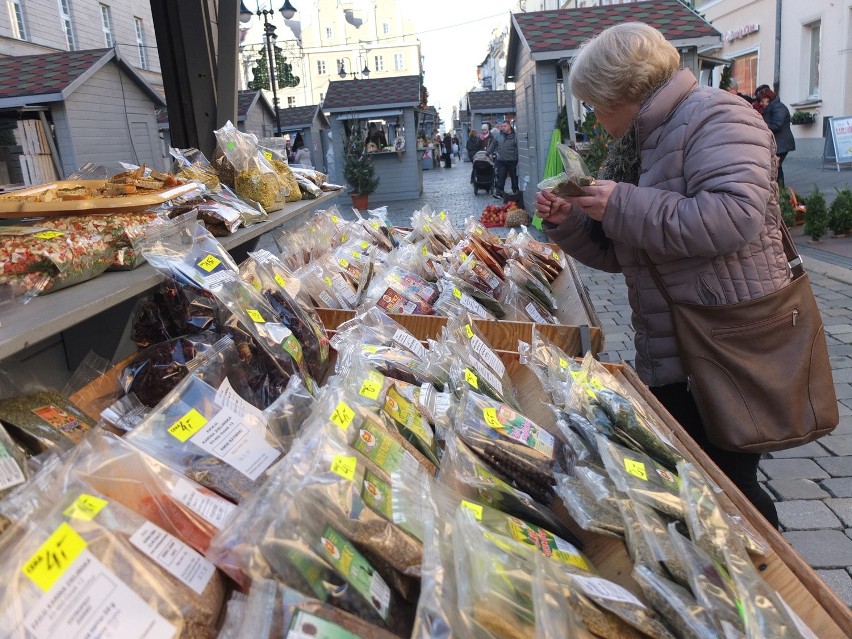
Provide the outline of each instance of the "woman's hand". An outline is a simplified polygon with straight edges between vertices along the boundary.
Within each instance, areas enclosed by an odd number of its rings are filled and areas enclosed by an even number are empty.
[[[598,221],[602,221],[605,213],[609,198],[617,183],[613,181],[605,180],[596,180],[594,184],[590,186],[583,187],[584,192],[588,195],[573,197],[566,197],[567,202],[577,207],[593,219]]]
[[[571,204],[565,200],[555,195],[549,189],[537,192],[535,200],[536,211],[541,218],[550,223],[558,226],[567,220],[571,213]]]

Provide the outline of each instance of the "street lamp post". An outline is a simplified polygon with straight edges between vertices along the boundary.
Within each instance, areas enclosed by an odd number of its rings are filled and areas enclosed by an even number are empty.
[[[281,130],[275,71],[275,58],[273,41],[277,40],[276,29],[270,20],[275,13],[272,9],[260,9],[260,0],[258,0],[258,9],[255,15],[263,19],[266,48],[268,62],[270,86],[272,91],[276,126],[276,137],[280,137]],[[286,0],[279,10],[285,20],[292,19],[296,12],[290,0]],[[245,6],[241,0],[240,9],[240,21],[246,25],[251,19],[253,14]]]
[[[355,80],[359,79],[358,76],[358,72],[353,71],[347,72],[343,64],[343,60],[347,60],[349,62],[350,68],[355,68],[350,59],[344,56],[341,60],[340,67],[338,71],[338,75],[341,79],[345,79],[350,73]],[[367,65],[366,58],[364,58],[365,63],[363,68],[359,73],[366,78],[368,78],[371,72]],[[362,59],[363,56],[359,55],[356,61]]]

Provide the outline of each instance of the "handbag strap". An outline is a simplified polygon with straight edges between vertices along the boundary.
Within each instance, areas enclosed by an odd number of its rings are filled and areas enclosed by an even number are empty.
[[[796,249],[786,223],[781,221],[780,226],[782,237],[782,243],[789,267],[793,275],[792,279],[796,279],[805,273],[802,260]],[[642,248],[641,252],[645,263],[648,267],[656,285],[666,301],[670,306],[676,303],[657,268],[646,251]]]

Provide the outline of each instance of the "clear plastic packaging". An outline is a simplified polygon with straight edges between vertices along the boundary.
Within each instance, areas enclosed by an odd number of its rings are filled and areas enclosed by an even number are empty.
[[[558,310],[558,303],[548,281],[534,263],[525,264],[519,260],[512,258],[507,261],[504,271],[506,278],[514,282],[522,290],[533,297],[551,316]]]
[[[551,245],[546,244],[534,239],[527,229],[522,226],[520,231],[513,229],[508,233],[505,242],[506,248],[518,252],[521,257],[522,262],[530,261],[540,268],[549,282],[553,282],[556,278],[567,266],[567,262],[564,256]]]
[[[453,317],[467,313],[471,313],[479,319],[496,319],[494,315],[475,299],[465,284],[459,286],[454,283],[442,282],[443,287],[439,296],[434,305],[434,312],[449,317]]]
[[[26,481],[29,475],[26,465],[24,453],[11,438],[4,427],[0,423],[0,500],[13,489]]]
[[[507,311],[506,319],[511,321],[530,322],[538,324],[557,324],[558,321],[546,304],[515,281],[510,279],[507,284],[502,301]]]
[[[239,132],[229,120],[222,128],[215,131],[218,149],[222,152],[234,171],[233,186],[237,194],[260,203],[267,212],[280,209],[290,191],[279,183],[278,175],[273,167],[258,149],[256,135]],[[227,184],[229,180],[223,179]]]
[[[215,191],[220,188],[220,182],[217,173],[203,153],[196,148],[178,149],[169,146],[169,153],[174,159],[172,172],[179,178],[190,181],[199,181],[208,189]]]
[[[700,606],[690,592],[683,587],[666,579],[644,565],[634,567],[632,576],[639,585],[645,597],[663,618],[680,639],[715,639],[719,636],[704,608]]]
[[[578,465],[575,469],[575,476],[559,475],[555,492],[564,505],[571,517],[582,529],[608,536],[621,537],[625,535],[625,523],[613,500],[600,499],[589,485],[597,472],[593,467]]]
[[[406,271],[399,267],[394,266],[377,272],[365,293],[361,302],[361,308],[368,309],[376,306],[388,313],[431,315],[435,313],[434,307],[439,296],[437,287],[410,271]]]

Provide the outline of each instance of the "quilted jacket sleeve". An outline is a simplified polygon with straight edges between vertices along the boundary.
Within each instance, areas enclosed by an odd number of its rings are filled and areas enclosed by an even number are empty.
[[[603,221],[605,233],[614,240],[674,259],[699,256],[709,257],[734,252],[757,238],[764,228],[766,207],[771,194],[771,170],[773,137],[758,114],[750,110],[715,101],[711,95],[691,102],[676,111],[670,120],[662,125],[657,148],[642,151],[642,170],[650,175],[642,177],[658,187],[619,184],[610,197]],[[660,166],[654,166],[655,156]]]
[[[572,212],[568,220],[555,228],[550,224],[547,233],[551,240],[559,245],[564,252],[585,265],[607,272],[621,272],[621,267],[616,257],[614,249],[608,240],[604,248],[591,237],[586,215],[581,212]]]

